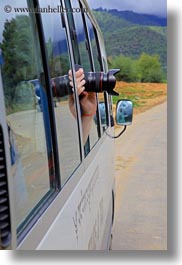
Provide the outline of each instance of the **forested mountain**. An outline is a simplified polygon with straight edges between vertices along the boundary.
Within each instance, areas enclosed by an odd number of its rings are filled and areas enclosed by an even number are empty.
[[[132,11],[120,11],[116,9],[106,10],[107,9],[98,8],[100,9],[94,9],[97,10],[95,11],[106,12],[116,17],[118,17],[126,20],[132,23],[140,25],[160,26],[165,27],[163,26],[167,26],[167,18],[163,17],[159,17],[154,15],[144,14],[139,14]]]
[[[115,15],[105,10],[98,10],[93,11],[104,36],[109,67],[122,69],[121,70],[120,80],[131,81],[160,82],[166,80],[167,64],[167,30],[166,26],[157,26],[152,23],[149,25],[139,25],[130,21]],[[31,24],[30,18],[24,15],[20,15],[5,22],[4,29],[2,34],[3,38],[0,47],[4,57],[4,61],[9,63],[3,65],[6,77],[6,91],[7,97],[11,102],[15,92],[17,86],[21,80],[30,80],[35,78],[36,74],[36,66],[37,61],[32,54],[32,44],[33,44]],[[54,61],[61,61],[67,70],[69,66],[67,66],[68,60],[65,60],[65,55],[67,55],[67,46],[65,41],[59,39],[49,38],[46,42],[51,73],[54,76],[58,75],[57,70],[51,68]],[[78,31],[77,35],[79,43],[79,47],[82,52],[82,56],[85,56],[82,61],[89,66],[89,62],[85,47],[85,44],[82,32]],[[59,28],[55,28],[55,36],[59,36]],[[12,65],[16,64],[16,72],[12,66]],[[12,88],[14,86],[14,90]]]
[[[94,10],[94,14],[101,29],[105,40],[106,50],[108,57],[112,57],[120,55],[128,56],[132,58],[137,59],[143,53],[151,55],[159,55],[160,61],[164,70],[166,69],[167,61],[167,37],[166,18],[159,18],[155,16],[148,15],[138,14],[128,11],[106,10],[98,9]]]

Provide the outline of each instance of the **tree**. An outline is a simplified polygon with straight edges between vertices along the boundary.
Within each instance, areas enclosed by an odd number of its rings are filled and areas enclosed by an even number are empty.
[[[33,47],[34,42],[33,44],[32,31],[30,22],[30,18],[31,17],[22,15],[16,17],[16,28],[17,32],[16,45],[16,57],[17,61],[16,62],[17,68],[16,77],[17,75],[17,80],[21,81],[24,80],[29,80],[33,78],[36,74],[37,68],[36,70],[35,63],[35,55]]]
[[[3,36],[3,42],[1,43],[1,47],[5,63],[3,65],[3,76],[5,91],[4,90],[7,101],[12,100],[13,96],[13,95],[12,91],[14,86],[16,87],[17,83],[14,69],[14,65],[16,61],[16,55],[14,51],[15,51],[16,47],[16,22],[14,18],[10,21],[6,20],[4,27]]]
[[[15,17],[9,21],[7,19],[4,25],[3,40],[0,46],[3,54],[4,60],[3,70],[4,90],[7,104],[12,103],[15,101],[16,90],[19,82],[32,79],[36,75],[35,58],[33,51],[33,44],[31,27],[30,22],[30,17],[23,15]]]
[[[120,80],[128,82],[132,82],[137,80],[137,74],[135,64],[135,60],[131,59],[130,57],[126,57],[122,55],[119,56],[114,58],[110,60],[109,64],[110,67],[116,69],[120,69],[120,72],[116,75],[117,80]]]
[[[164,74],[163,73],[161,66],[160,59],[159,61],[159,56],[157,55],[150,56],[150,55],[143,53],[138,60],[137,65],[137,67],[140,79],[141,82],[145,82],[160,83],[163,79]]]

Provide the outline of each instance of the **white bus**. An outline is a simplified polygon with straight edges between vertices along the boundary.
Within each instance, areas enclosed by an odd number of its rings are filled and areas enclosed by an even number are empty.
[[[97,112],[94,117],[86,144],[83,143],[83,137],[81,111],[75,81],[73,90],[76,107],[76,117],[72,115],[69,108],[69,94],[57,95],[52,85],[52,80],[60,80],[68,74],[70,68],[75,77],[75,64],[81,65],[86,72],[108,73],[108,68],[103,39],[101,32],[86,1],[80,0],[19,0],[15,1],[5,0],[0,3],[1,16],[0,21],[0,249],[33,250],[100,250],[109,248],[114,212],[114,140],[108,135],[114,135],[112,104],[112,98],[107,91],[97,94]],[[119,122],[121,114],[126,105],[127,101],[120,101],[117,108],[117,116],[118,124],[127,125],[131,119]],[[61,87],[61,80],[58,85]]]

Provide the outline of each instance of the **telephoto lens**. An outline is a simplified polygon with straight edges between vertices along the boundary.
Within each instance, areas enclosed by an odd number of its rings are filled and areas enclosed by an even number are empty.
[[[68,75],[63,75],[65,76],[61,76],[51,79],[52,81],[52,86],[53,96],[56,97],[62,97],[73,94],[73,88],[70,86],[69,81],[70,83]]]
[[[121,70],[119,69],[112,69],[107,72],[109,73],[99,72],[88,72],[84,73],[86,82],[85,85],[85,91],[90,92],[102,93],[102,92],[106,91],[110,95],[114,95],[118,96],[119,94],[115,91],[114,90],[116,84],[116,80],[115,75]],[[53,95],[57,97],[62,97],[73,94],[73,90],[69,83],[69,79],[68,75],[66,75],[62,76],[56,77],[52,79],[52,85]],[[75,69],[77,72],[81,66],[77,65],[76,64]]]
[[[106,91],[111,95],[119,95],[118,93],[114,91],[114,90],[116,83],[116,79],[114,75],[120,71],[119,69],[111,69],[113,70],[109,70],[108,73],[100,72],[93,72],[85,73],[85,80],[86,82],[85,87],[85,91],[90,92],[94,92],[101,93],[105,91]]]

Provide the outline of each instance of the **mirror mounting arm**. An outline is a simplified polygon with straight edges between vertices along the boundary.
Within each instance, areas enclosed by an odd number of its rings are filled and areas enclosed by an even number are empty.
[[[127,126],[125,125],[122,131],[116,136],[112,136],[107,133],[107,130],[106,132],[107,136],[108,136],[113,139],[116,139],[120,137],[126,130]]]

